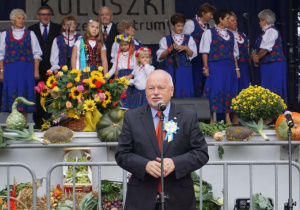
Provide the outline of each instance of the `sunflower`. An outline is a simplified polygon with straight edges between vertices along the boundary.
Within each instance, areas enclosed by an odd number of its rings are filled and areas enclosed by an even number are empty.
[[[105,80],[101,77],[91,75],[91,77],[89,79],[89,84],[90,88],[96,88],[97,87],[96,84],[97,81],[103,83],[101,84],[105,83]]]
[[[56,83],[58,81],[56,79],[53,75],[48,78],[46,83],[47,87],[51,88],[53,83]]]
[[[71,90],[72,98],[75,99],[81,98],[82,94],[82,92],[79,92],[76,87],[73,87]]]
[[[91,76],[94,76],[101,77],[102,79],[103,75],[101,72],[97,71],[92,71],[91,74]]]
[[[111,97],[112,99],[111,94],[109,91],[105,91],[104,93],[106,97],[105,100],[102,101],[102,105],[105,109],[107,107],[105,106],[109,103],[111,103]]]
[[[73,80],[78,81],[79,81],[82,74],[80,70],[72,69],[70,73],[71,74],[75,74],[76,76],[77,77]]]
[[[89,99],[90,100],[86,100],[84,101],[84,105],[83,105],[85,110],[88,111],[93,111],[96,107],[96,105],[94,101]]]
[[[50,93],[48,88],[45,87],[41,92],[40,91],[41,96],[45,97],[49,95],[49,93]]]

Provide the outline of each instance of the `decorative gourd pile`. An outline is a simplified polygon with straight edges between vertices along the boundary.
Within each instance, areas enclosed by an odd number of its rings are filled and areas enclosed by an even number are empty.
[[[125,111],[124,110],[114,109],[108,113],[102,116],[100,120],[98,122],[96,126],[97,134],[98,138],[102,141],[107,142],[117,142],[118,138],[119,134],[120,135],[123,124],[123,120]]]

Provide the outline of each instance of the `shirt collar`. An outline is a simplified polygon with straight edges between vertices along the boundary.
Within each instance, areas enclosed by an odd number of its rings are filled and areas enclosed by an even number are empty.
[[[40,27],[43,27],[44,23],[43,25],[40,21]],[[50,23],[50,21],[47,25],[46,23],[47,27],[49,27]]]
[[[163,113],[166,119],[167,118],[168,120],[171,104],[171,103],[170,101],[166,108],[163,112]],[[151,107],[150,106],[151,110],[151,111],[153,119],[154,119],[158,111],[155,109]]]
[[[218,27],[216,26],[218,25],[215,25],[216,29],[220,31],[227,31],[227,28],[221,29]]]
[[[12,31],[17,31],[15,32],[20,31],[24,31],[25,30],[25,26],[21,29],[15,29],[13,25],[12,27],[11,25]]]
[[[269,28],[273,27],[275,25],[273,24],[269,24],[271,25],[267,25],[262,28],[262,29],[264,32]]]

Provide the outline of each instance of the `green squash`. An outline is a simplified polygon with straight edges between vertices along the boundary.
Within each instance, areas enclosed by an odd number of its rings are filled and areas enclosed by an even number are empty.
[[[98,137],[101,141],[106,142],[117,142],[118,140],[119,135],[120,135],[123,124],[123,120],[125,111],[124,110],[114,109],[109,112],[101,117],[96,126],[97,134]]]
[[[21,130],[22,130],[25,128],[26,124],[26,120],[24,116],[17,110],[17,105],[18,105],[20,101],[27,105],[33,105],[36,103],[27,100],[26,98],[20,96],[16,98],[12,106],[12,110],[11,114],[7,117],[6,123],[6,127],[10,129]]]

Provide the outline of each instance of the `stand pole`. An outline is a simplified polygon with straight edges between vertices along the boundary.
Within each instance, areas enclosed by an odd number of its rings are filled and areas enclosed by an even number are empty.
[[[292,195],[292,153],[291,136],[291,129],[289,126],[288,133],[288,146],[289,162],[289,196],[288,203],[285,203],[284,209],[287,210],[293,210],[293,206],[296,206],[296,202],[293,202]]]
[[[160,123],[161,128],[160,132],[161,146],[161,192],[159,196],[160,200],[160,204],[161,210],[164,210],[165,204],[165,198],[166,198],[164,190],[164,177],[163,173],[164,169],[164,165],[163,158],[164,158],[163,153],[164,149],[163,142],[164,144],[163,133],[163,127],[164,117],[163,110],[161,110],[160,120],[161,124]]]
[[[69,70],[70,68],[70,57],[69,53],[70,49],[69,42],[70,31],[70,27],[68,24],[68,33],[67,38],[68,36],[67,40],[68,38],[67,47],[67,64]]]
[[[249,71],[250,80],[250,84],[253,85],[254,83],[253,67],[252,64],[251,59],[251,55],[253,51],[253,49],[252,45],[250,41],[250,30],[249,15],[248,13],[245,13],[244,16],[246,20],[247,25],[248,37],[247,35],[248,41],[247,39],[248,43],[248,53],[250,57],[249,60],[249,65],[250,73]]]

